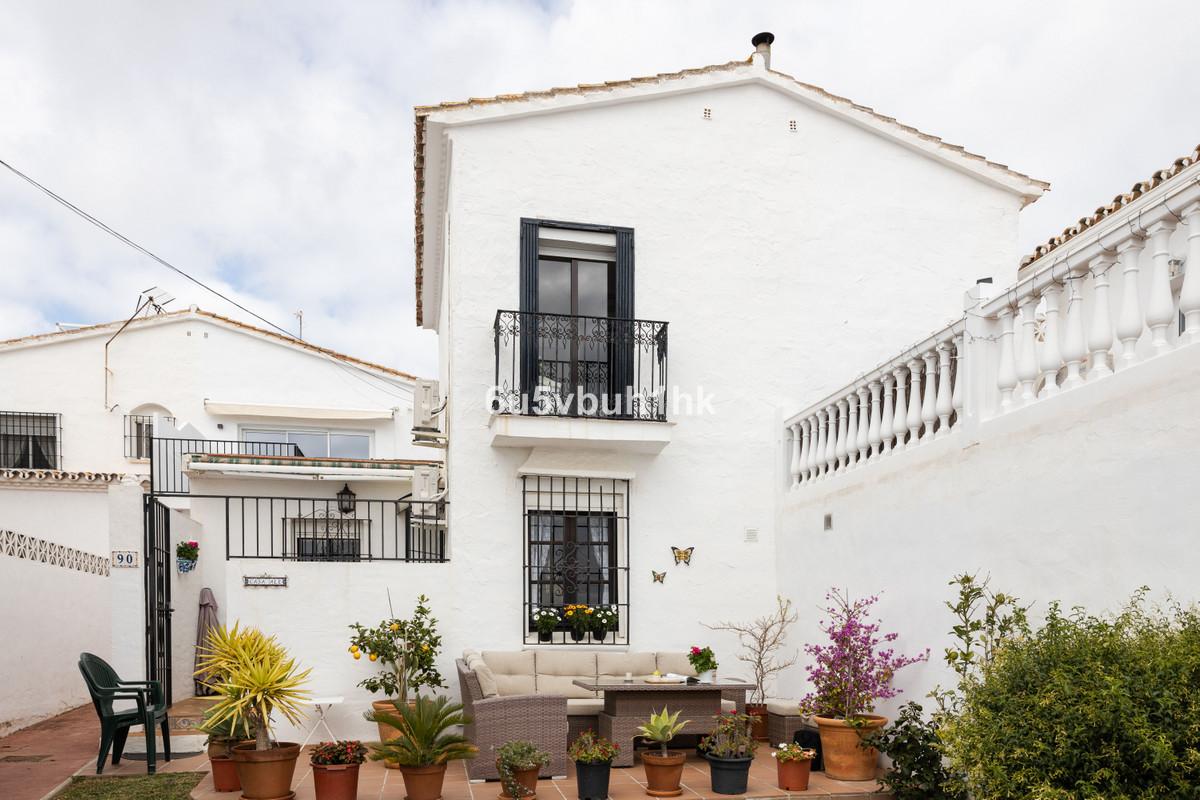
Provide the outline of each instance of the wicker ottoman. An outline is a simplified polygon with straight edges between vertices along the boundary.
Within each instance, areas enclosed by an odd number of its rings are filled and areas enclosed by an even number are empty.
[[[791,742],[796,731],[805,727],[812,727],[808,717],[800,713],[797,700],[773,699],[768,698],[765,704],[767,708],[767,734],[770,742],[773,746],[783,742]]]

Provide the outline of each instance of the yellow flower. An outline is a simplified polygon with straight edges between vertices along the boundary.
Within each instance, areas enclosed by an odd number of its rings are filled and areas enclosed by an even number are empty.
[[[566,616],[572,616],[574,612],[573,610],[569,610],[566,612]]]
[[[396,632],[399,630],[399,626],[397,623],[393,623],[390,627],[391,632]]]
[[[428,644],[422,644],[422,649],[423,651],[427,651],[430,649]]]
[[[594,610],[590,608],[587,608],[585,613],[588,614],[592,614]]]

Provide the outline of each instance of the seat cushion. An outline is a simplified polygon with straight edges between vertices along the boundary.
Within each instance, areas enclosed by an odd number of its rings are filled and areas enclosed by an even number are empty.
[[[495,697],[498,693],[498,687],[494,673],[483,660],[478,651],[468,650],[464,652],[464,662],[468,669],[472,670],[479,684],[481,693],[484,698]]]
[[[787,699],[767,698],[765,703],[768,713],[784,716],[803,716],[799,709],[799,701]]]
[[[567,701],[567,712],[568,716],[594,716],[603,711],[604,703],[603,699],[595,699],[569,698]]]
[[[657,668],[662,674],[671,673],[689,676],[693,676],[697,674],[684,652],[657,652],[656,657]]]
[[[626,672],[631,673],[634,680],[643,680],[651,675],[657,669],[655,653],[648,652],[609,653],[602,652],[597,654],[599,675],[601,679],[608,679],[623,680]]]
[[[533,694],[537,692],[535,676],[534,651],[485,651],[480,654],[483,661],[494,674],[499,696]]]
[[[550,651],[538,651],[535,657],[537,693],[542,694],[551,694],[580,699],[595,698],[595,693],[574,684],[575,680],[595,681],[597,661],[595,652]]]

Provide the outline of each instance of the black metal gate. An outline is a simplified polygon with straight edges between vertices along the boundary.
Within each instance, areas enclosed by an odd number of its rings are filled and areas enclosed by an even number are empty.
[[[152,496],[146,496],[144,507],[144,575],[145,579],[146,669],[147,679],[161,681],[165,699],[169,703],[172,697],[171,662],[171,588],[172,568],[170,524],[170,509]]]

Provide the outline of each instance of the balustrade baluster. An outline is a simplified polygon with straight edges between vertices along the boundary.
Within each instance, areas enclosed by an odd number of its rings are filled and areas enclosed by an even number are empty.
[[[826,406],[826,412],[828,419],[828,428],[826,437],[825,464],[825,474],[829,476],[837,467],[836,444],[838,436],[838,421],[836,413],[836,406],[832,405]]]
[[[951,368],[950,344],[947,340],[939,343],[936,347],[938,362],[938,382],[936,404],[936,411],[938,418],[938,425],[936,436],[940,437],[949,432],[951,414],[953,410],[951,399]]]
[[[859,426],[857,440],[858,459],[859,463],[865,462],[869,452],[869,439],[870,409],[868,403],[869,391],[866,386],[860,386],[856,393],[859,399]]]
[[[818,479],[822,476],[824,468],[827,462],[827,454],[826,456],[828,429],[827,410],[821,410],[816,413],[817,425],[817,441],[814,453],[814,460],[813,465],[814,469],[813,478]]]
[[[1187,258],[1185,264],[1185,274],[1179,302],[1180,313],[1184,314],[1184,341],[1191,344],[1200,343],[1200,203],[1195,203],[1185,209],[1184,215],[1187,226]]]
[[[799,468],[800,467],[801,481],[807,481],[809,478],[809,468],[811,457],[811,438],[810,419],[806,417],[800,424],[802,435],[802,443]]]
[[[953,386],[951,402],[955,415],[954,424],[958,426],[962,421],[965,399],[963,386],[965,376],[963,372],[964,366],[963,360],[964,352],[964,334],[958,334],[954,340],[955,353],[954,358],[954,365]]]
[[[883,455],[890,454],[892,441],[894,437],[894,422],[893,389],[895,378],[891,373],[885,373],[881,383],[883,406],[880,421],[880,438],[881,442],[880,451]]]
[[[1016,372],[1020,383],[1019,398],[1023,404],[1028,404],[1036,398],[1034,389],[1038,374],[1038,366],[1036,350],[1036,310],[1038,299],[1037,295],[1029,294],[1019,302],[1020,330],[1018,355],[1016,365]]]
[[[1090,263],[1090,268],[1093,278],[1093,292],[1091,312],[1091,324],[1088,337],[1088,345],[1091,355],[1087,379],[1091,381],[1113,374],[1108,362],[1109,351],[1113,342],[1113,332],[1110,316],[1108,292],[1109,284],[1108,271],[1115,262],[1111,254],[1102,254],[1093,258]]]
[[[1122,346],[1119,360],[1114,357],[1114,366],[1119,370],[1136,363],[1137,359],[1136,347],[1145,327],[1140,305],[1139,288],[1139,259],[1145,244],[1141,237],[1133,236],[1119,243],[1116,249],[1123,272],[1121,306],[1116,325],[1116,334]]]
[[[883,422],[880,418],[881,411],[880,404],[880,393],[883,389],[883,385],[878,380],[872,380],[870,384],[871,396],[871,419],[869,424],[866,428],[866,444],[870,445],[872,457],[880,455],[880,446],[883,442]],[[883,378],[885,384],[888,378]]]
[[[1168,218],[1154,223],[1149,228],[1152,250],[1153,265],[1146,312],[1146,322],[1151,331],[1153,355],[1161,355],[1169,350],[1168,333],[1169,329],[1176,319],[1176,315],[1171,287],[1170,268],[1170,237],[1176,226],[1175,220]]]
[[[1074,267],[1066,281],[1067,289],[1066,328],[1062,348],[1062,354],[1066,364],[1067,372],[1062,385],[1063,389],[1072,389],[1082,384],[1081,368],[1087,353],[1084,336],[1082,294],[1080,285],[1086,272],[1086,265]]]
[[[848,422],[847,409],[847,404],[845,399],[836,400],[838,420],[836,443],[835,447],[836,469],[841,470],[847,466],[847,426]]]
[[[858,397],[854,394],[848,394],[845,399],[848,405],[849,421],[846,440],[847,456],[847,466],[853,468],[857,463],[857,442],[859,425],[858,418]]]
[[[922,362],[914,358],[906,363],[909,370],[909,385],[910,393],[906,423],[906,427],[909,435],[908,446],[915,446],[918,442],[922,415],[921,374]]]
[[[933,438],[935,424],[938,418],[937,413],[937,385],[935,381],[935,375],[937,363],[937,355],[932,350],[923,354],[925,379],[924,396],[921,412],[921,418],[924,428],[921,440],[925,441]]]
[[[1002,413],[1010,408],[1013,403],[1013,393],[1017,385],[1017,376],[1012,341],[1014,333],[1013,326],[1013,310],[1007,306],[999,312],[999,318],[1001,325],[1000,346],[997,383],[1001,396],[1000,404]]]
[[[795,423],[790,426],[792,433],[792,455],[790,469],[792,480],[792,488],[800,486],[801,460],[801,428],[800,423]]]
[[[1043,340],[1040,350],[1039,365],[1044,385],[1038,397],[1049,397],[1058,394],[1057,374],[1062,365],[1059,336],[1059,319],[1062,287],[1056,283],[1052,283],[1041,292],[1046,304],[1045,319],[1043,330]]]
[[[907,418],[905,371],[898,367],[892,371],[896,381],[896,405],[892,431],[895,438],[895,449],[900,452],[906,448]]]

